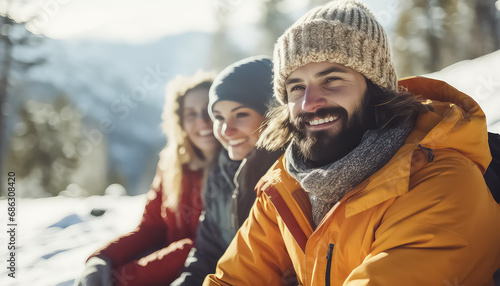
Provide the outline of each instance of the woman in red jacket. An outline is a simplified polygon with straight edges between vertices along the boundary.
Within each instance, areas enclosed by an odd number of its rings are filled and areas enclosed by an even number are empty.
[[[178,276],[193,245],[200,213],[203,208],[203,204],[200,193],[206,180],[206,175],[218,150],[219,145],[212,132],[212,122],[207,112],[208,92],[213,80],[213,74],[199,73],[190,78],[178,77],[168,84],[165,107],[162,116],[163,121],[162,128],[168,139],[167,147],[161,152],[156,175],[147,196],[147,202],[141,222],[135,230],[112,241],[94,253],[87,261],[85,271],[75,285],[168,285]]]

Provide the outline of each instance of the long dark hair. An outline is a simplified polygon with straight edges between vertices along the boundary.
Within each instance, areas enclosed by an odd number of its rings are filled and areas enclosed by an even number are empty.
[[[373,118],[373,124],[369,128],[378,129],[396,126],[407,120],[413,120],[418,113],[427,111],[426,105],[422,104],[421,97],[413,94],[400,86],[398,90],[383,90],[366,78],[367,88],[365,95],[369,101],[369,111],[368,118]],[[270,151],[274,151],[285,146],[292,138],[292,126],[288,106],[286,105],[276,105],[271,107],[266,116],[265,128],[262,133],[257,144],[258,147],[264,148]]]

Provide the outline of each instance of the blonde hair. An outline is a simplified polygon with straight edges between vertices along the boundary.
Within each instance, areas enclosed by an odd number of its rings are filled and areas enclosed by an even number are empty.
[[[180,201],[182,190],[183,165],[187,164],[201,158],[202,154],[192,143],[183,129],[183,120],[184,96],[191,91],[201,89],[206,89],[208,91],[216,74],[213,72],[208,72],[198,71],[195,75],[190,77],[184,76],[178,76],[169,82],[166,89],[166,98],[162,116],[162,123],[161,125],[163,132],[167,137],[167,143],[164,149],[160,153],[160,162],[159,166],[163,173],[163,182],[169,185],[162,189],[167,198],[165,202],[166,206],[172,209],[176,210]]]

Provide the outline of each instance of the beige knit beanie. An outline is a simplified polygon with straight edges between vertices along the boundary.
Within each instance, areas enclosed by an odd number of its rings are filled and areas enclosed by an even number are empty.
[[[397,90],[397,77],[391,57],[386,33],[369,10],[360,2],[352,0],[334,0],[323,6],[317,7],[311,10],[284,32],[275,45],[274,50],[274,93],[278,101],[283,104],[287,103],[285,87],[285,80],[295,69],[312,62],[322,62],[326,61],[344,65],[362,74],[384,90]]]

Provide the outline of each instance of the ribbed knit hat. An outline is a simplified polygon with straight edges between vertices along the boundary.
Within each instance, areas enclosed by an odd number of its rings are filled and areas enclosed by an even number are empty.
[[[387,36],[381,25],[376,20],[372,13],[360,2],[352,0],[334,0],[323,6],[317,7],[311,10],[284,32],[277,42],[274,49],[274,90],[276,99],[283,104],[287,103],[285,87],[285,81],[288,76],[299,67],[312,62],[326,62],[337,63],[349,67],[362,74],[384,90],[397,90],[397,77],[391,57]]]
[[[209,91],[209,100],[208,111],[213,120],[213,108],[216,102],[227,100],[240,103],[247,107],[251,108],[263,115],[265,114],[273,100],[272,78],[273,74],[272,70],[273,66],[270,57],[266,56],[254,56],[239,61],[232,64],[227,67],[217,75]]]

